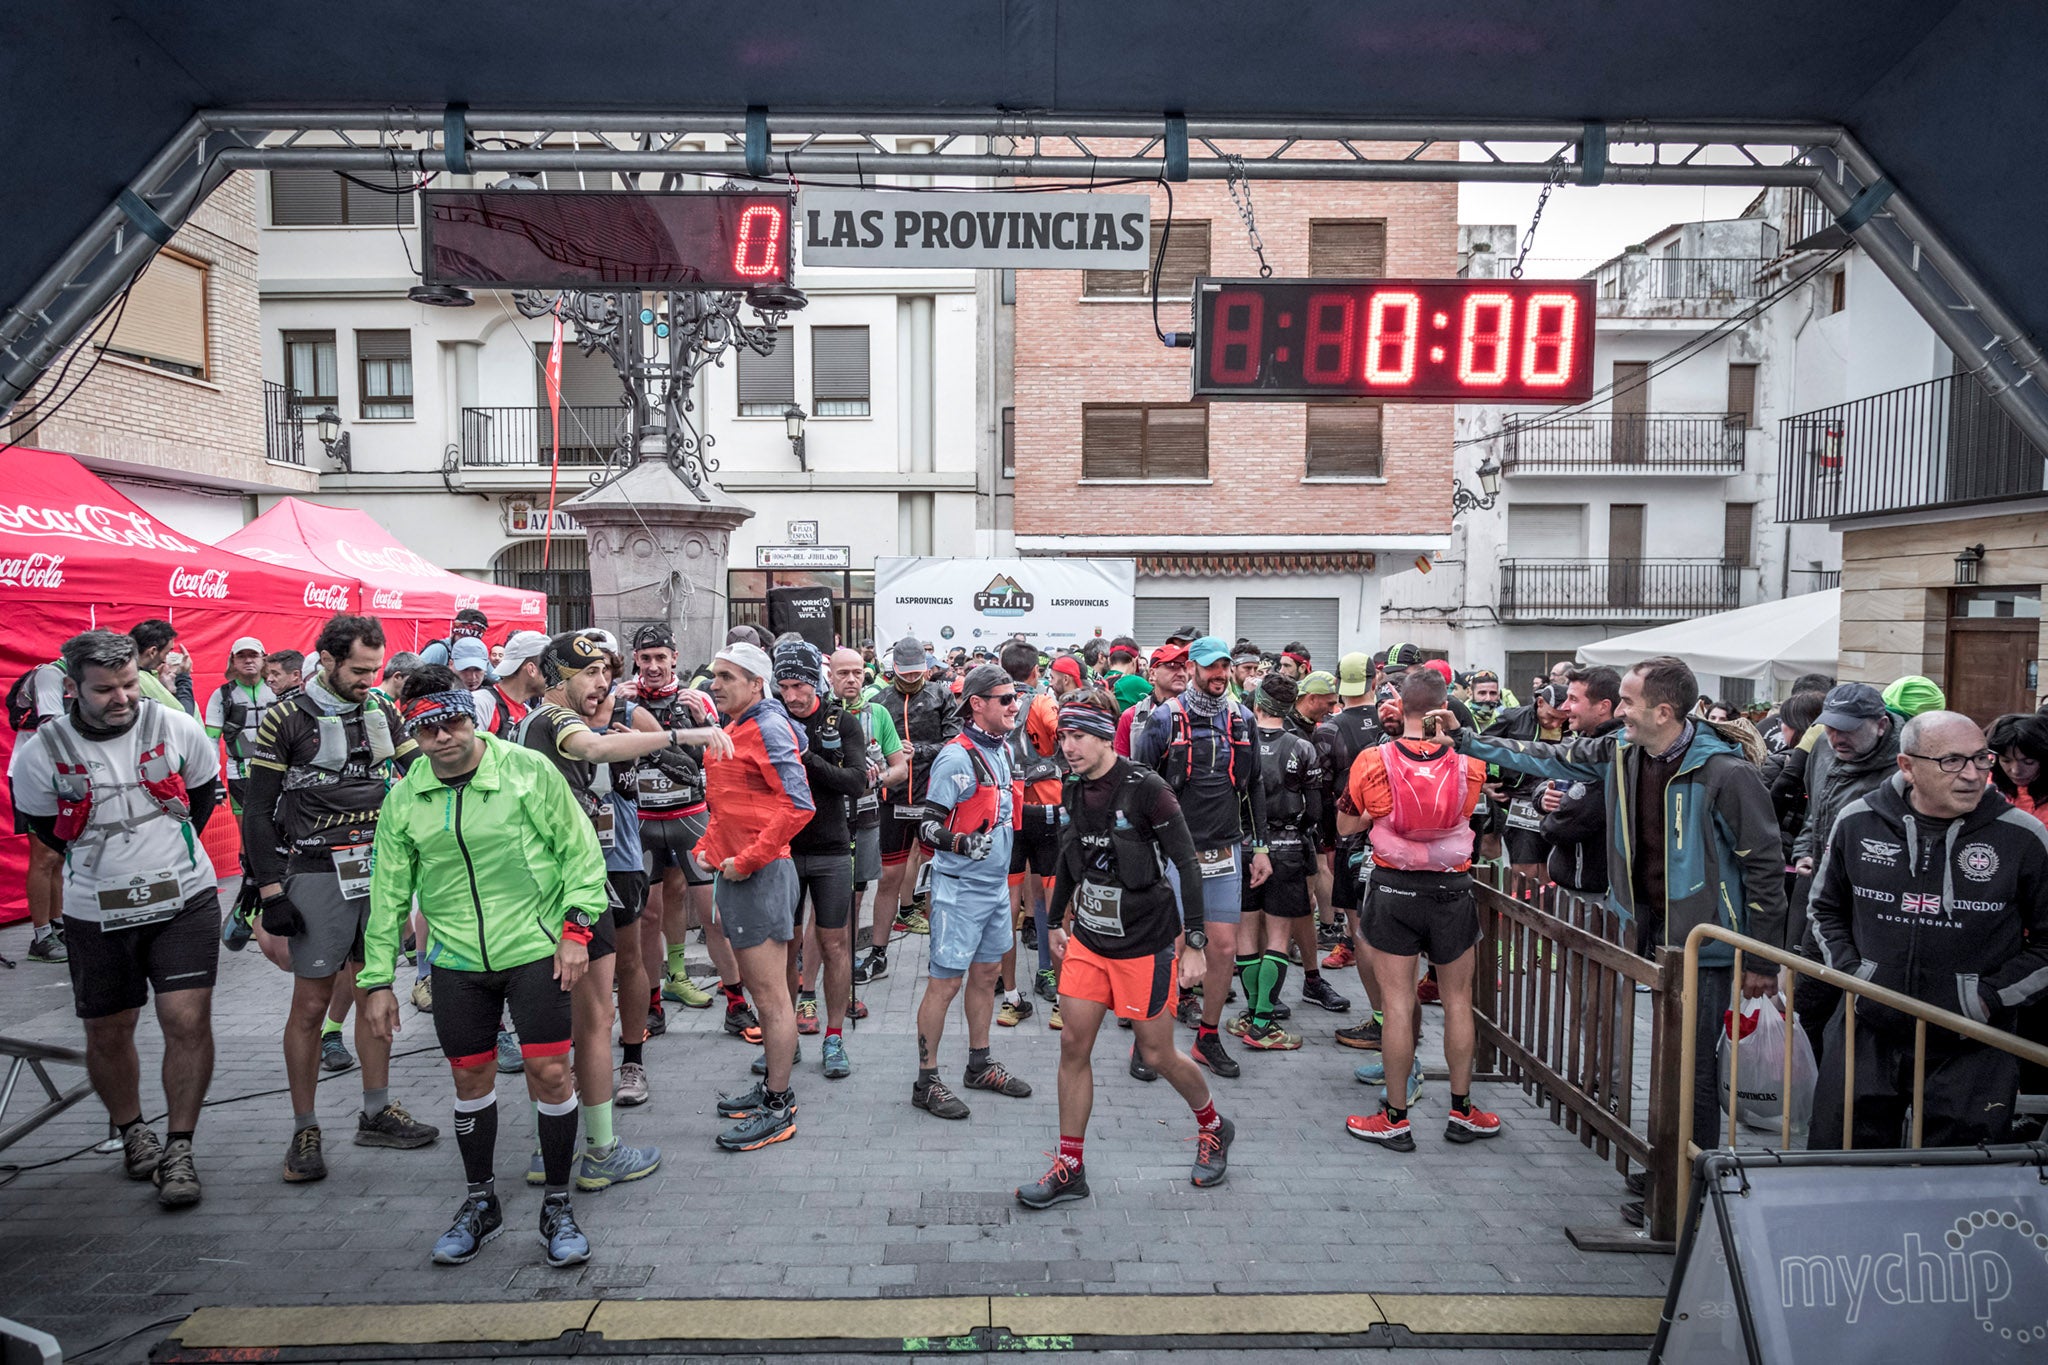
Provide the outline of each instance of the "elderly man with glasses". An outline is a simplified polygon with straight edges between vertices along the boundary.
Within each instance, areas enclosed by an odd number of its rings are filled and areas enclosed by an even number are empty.
[[[1977,723],[1958,713],[1931,710],[1905,722],[1894,777],[1840,811],[1816,873],[1811,914],[1827,965],[1998,1029],[2012,1030],[2020,1009],[2048,994],[2048,828],[2013,807],[1986,779],[1996,762]],[[1928,1030],[1922,1103],[1925,1146],[1965,1146],[2006,1140],[2019,1087],[2016,1057],[1937,1028]],[[1856,1009],[1854,1147],[1907,1146],[1905,1124],[1913,1096],[1914,1022],[1901,1012],[1864,1000],[1850,1000],[1843,1007]],[[1830,1024],[1810,1133],[1811,1149],[1834,1150],[1844,1147],[1844,1021],[1839,1010]]]

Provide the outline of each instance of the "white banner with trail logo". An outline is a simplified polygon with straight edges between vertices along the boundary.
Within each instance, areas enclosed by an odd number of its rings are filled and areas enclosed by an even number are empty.
[[[942,658],[953,646],[994,648],[1018,635],[1044,648],[1076,645],[1098,636],[1107,639],[1133,630],[1136,567],[1133,559],[967,558],[883,557],[876,560],[875,622],[877,643],[881,648],[908,635],[929,643]]]

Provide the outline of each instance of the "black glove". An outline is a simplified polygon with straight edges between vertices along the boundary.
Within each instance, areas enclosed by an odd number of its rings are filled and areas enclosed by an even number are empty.
[[[282,938],[288,938],[303,932],[304,921],[297,907],[285,892],[280,891],[277,895],[262,897],[261,925],[267,934]]]

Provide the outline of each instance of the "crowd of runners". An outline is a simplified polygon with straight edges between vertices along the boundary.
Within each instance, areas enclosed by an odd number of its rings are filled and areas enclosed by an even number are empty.
[[[654,1090],[645,1050],[676,1009],[721,1009],[725,1032],[756,1046],[753,1082],[719,1097],[717,1147],[743,1154],[799,1135],[799,1084],[854,1076],[846,1025],[866,1012],[858,990],[924,959],[914,1046],[859,1061],[935,1121],[962,1121],[984,1097],[1027,1098],[1034,1087],[995,1054],[996,1032],[1034,1020],[1061,1033],[1053,1161],[1015,1196],[1029,1209],[1085,1197],[1094,1046],[1106,1017],[1130,1032],[1129,1074],[1169,1084],[1191,1111],[1194,1186],[1224,1182],[1235,1130],[1211,1087],[1306,1041],[1295,1007],[1353,1015],[1328,1040],[1361,1051],[1369,1103],[1345,1129],[1382,1151],[1414,1151],[1424,1084],[1417,1048],[1422,1007],[1440,1006],[1448,1085],[1441,1139],[1468,1144],[1503,1130],[1473,1096],[1476,866],[1606,899],[1629,917],[1641,953],[1716,922],[1999,1026],[2037,1032],[2048,975],[2048,718],[2007,716],[1986,735],[1916,677],[1884,689],[1805,678],[1774,714],[1711,704],[1679,660],[1553,672],[1522,703],[1493,671],[1458,672],[1410,643],[1330,661],[1186,629],[1147,651],[1126,637],[1050,654],[1026,639],[940,658],[918,639],[824,652],[803,638],[736,625],[712,660],[689,673],[667,628],[514,634],[494,648],[473,609],[421,652],[392,654],[375,617],[335,615],[304,654],[237,640],[219,685],[200,697],[167,622],[81,633],[11,689],[13,803],[30,845],[31,959],[68,963],[93,1082],[119,1134],[125,1171],[173,1209],[201,1200],[194,1137],[214,1058],[210,1003],[220,952],[254,946],[292,979],[281,1035],[293,1117],[280,1176],[296,1185],[328,1174],[315,1090],[322,1071],[359,1070],[355,1145],[413,1150],[441,1137],[389,1094],[393,1033],[425,1014],[453,1073],[452,1123],[467,1189],[434,1261],[465,1263],[505,1225],[497,1183],[498,1077],[522,1074],[536,1138],[525,1168],[550,1266],[589,1258],[571,1196],[653,1174],[663,1155],[621,1131]],[[2007,1137],[2020,1073],[2005,1055],[1954,1040],[1927,1082],[1931,1142]],[[1897,1027],[1860,1029],[1856,1145],[1894,1145],[1903,1112]],[[167,1131],[144,1122],[135,1030],[151,997],[163,1036]],[[1839,998],[1805,984],[1792,1002],[1824,1065],[1843,1066]],[[1720,999],[1777,992],[1779,978],[1708,956],[1701,990]],[[1838,1069],[1835,1113],[1815,1112],[1814,1145],[1842,1142]],[[1701,1067],[1702,1144],[1713,1145],[1713,1073]],[[1332,980],[1355,972],[1361,1007]],[[1708,1050],[1721,1016],[1700,1010]]]

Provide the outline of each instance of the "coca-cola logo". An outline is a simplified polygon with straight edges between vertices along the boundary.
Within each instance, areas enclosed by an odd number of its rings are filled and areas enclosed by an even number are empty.
[[[480,595],[471,593],[457,593],[454,597],[454,610],[475,609],[480,609]]]
[[[336,540],[335,547],[337,554],[352,566],[371,571],[429,577],[440,577],[444,571],[415,553],[400,546],[376,547],[358,547],[345,540]]]
[[[309,581],[304,587],[303,604],[310,608],[317,608],[339,613],[345,612],[348,607],[348,590],[345,584],[321,585]]]
[[[521,602],[520,613],[527,616],[538,616],[542,614],[542,604],[539,598],[527,598]]]
[[[168,594],[173,597],[188,597],[215,600],[225,599],[229,596],[228,569],[209,569],[194,573],[180,566],[172,570],[168,583]]]
[[[373,610],[404,610],[403,591],[387,589],[378,589],[372,593],[370,605]]]
[[[15,558],[0,558],[0,585],[28,588],[57,588],[63,585],[65,555],[36,554]]]
[[[102,543],[124,548],[161,550],[180,553],[198,553],[200,548],[158,527],[152,519],[137,512],[122,511],[85,502],[68,511],[20,504],[0,504],[0,530]]]
[[[287,565],[297,562],[300,557],[282,552],[268,547],[256,546],[236,547],[234,552],[243,557],[274,565]]]

